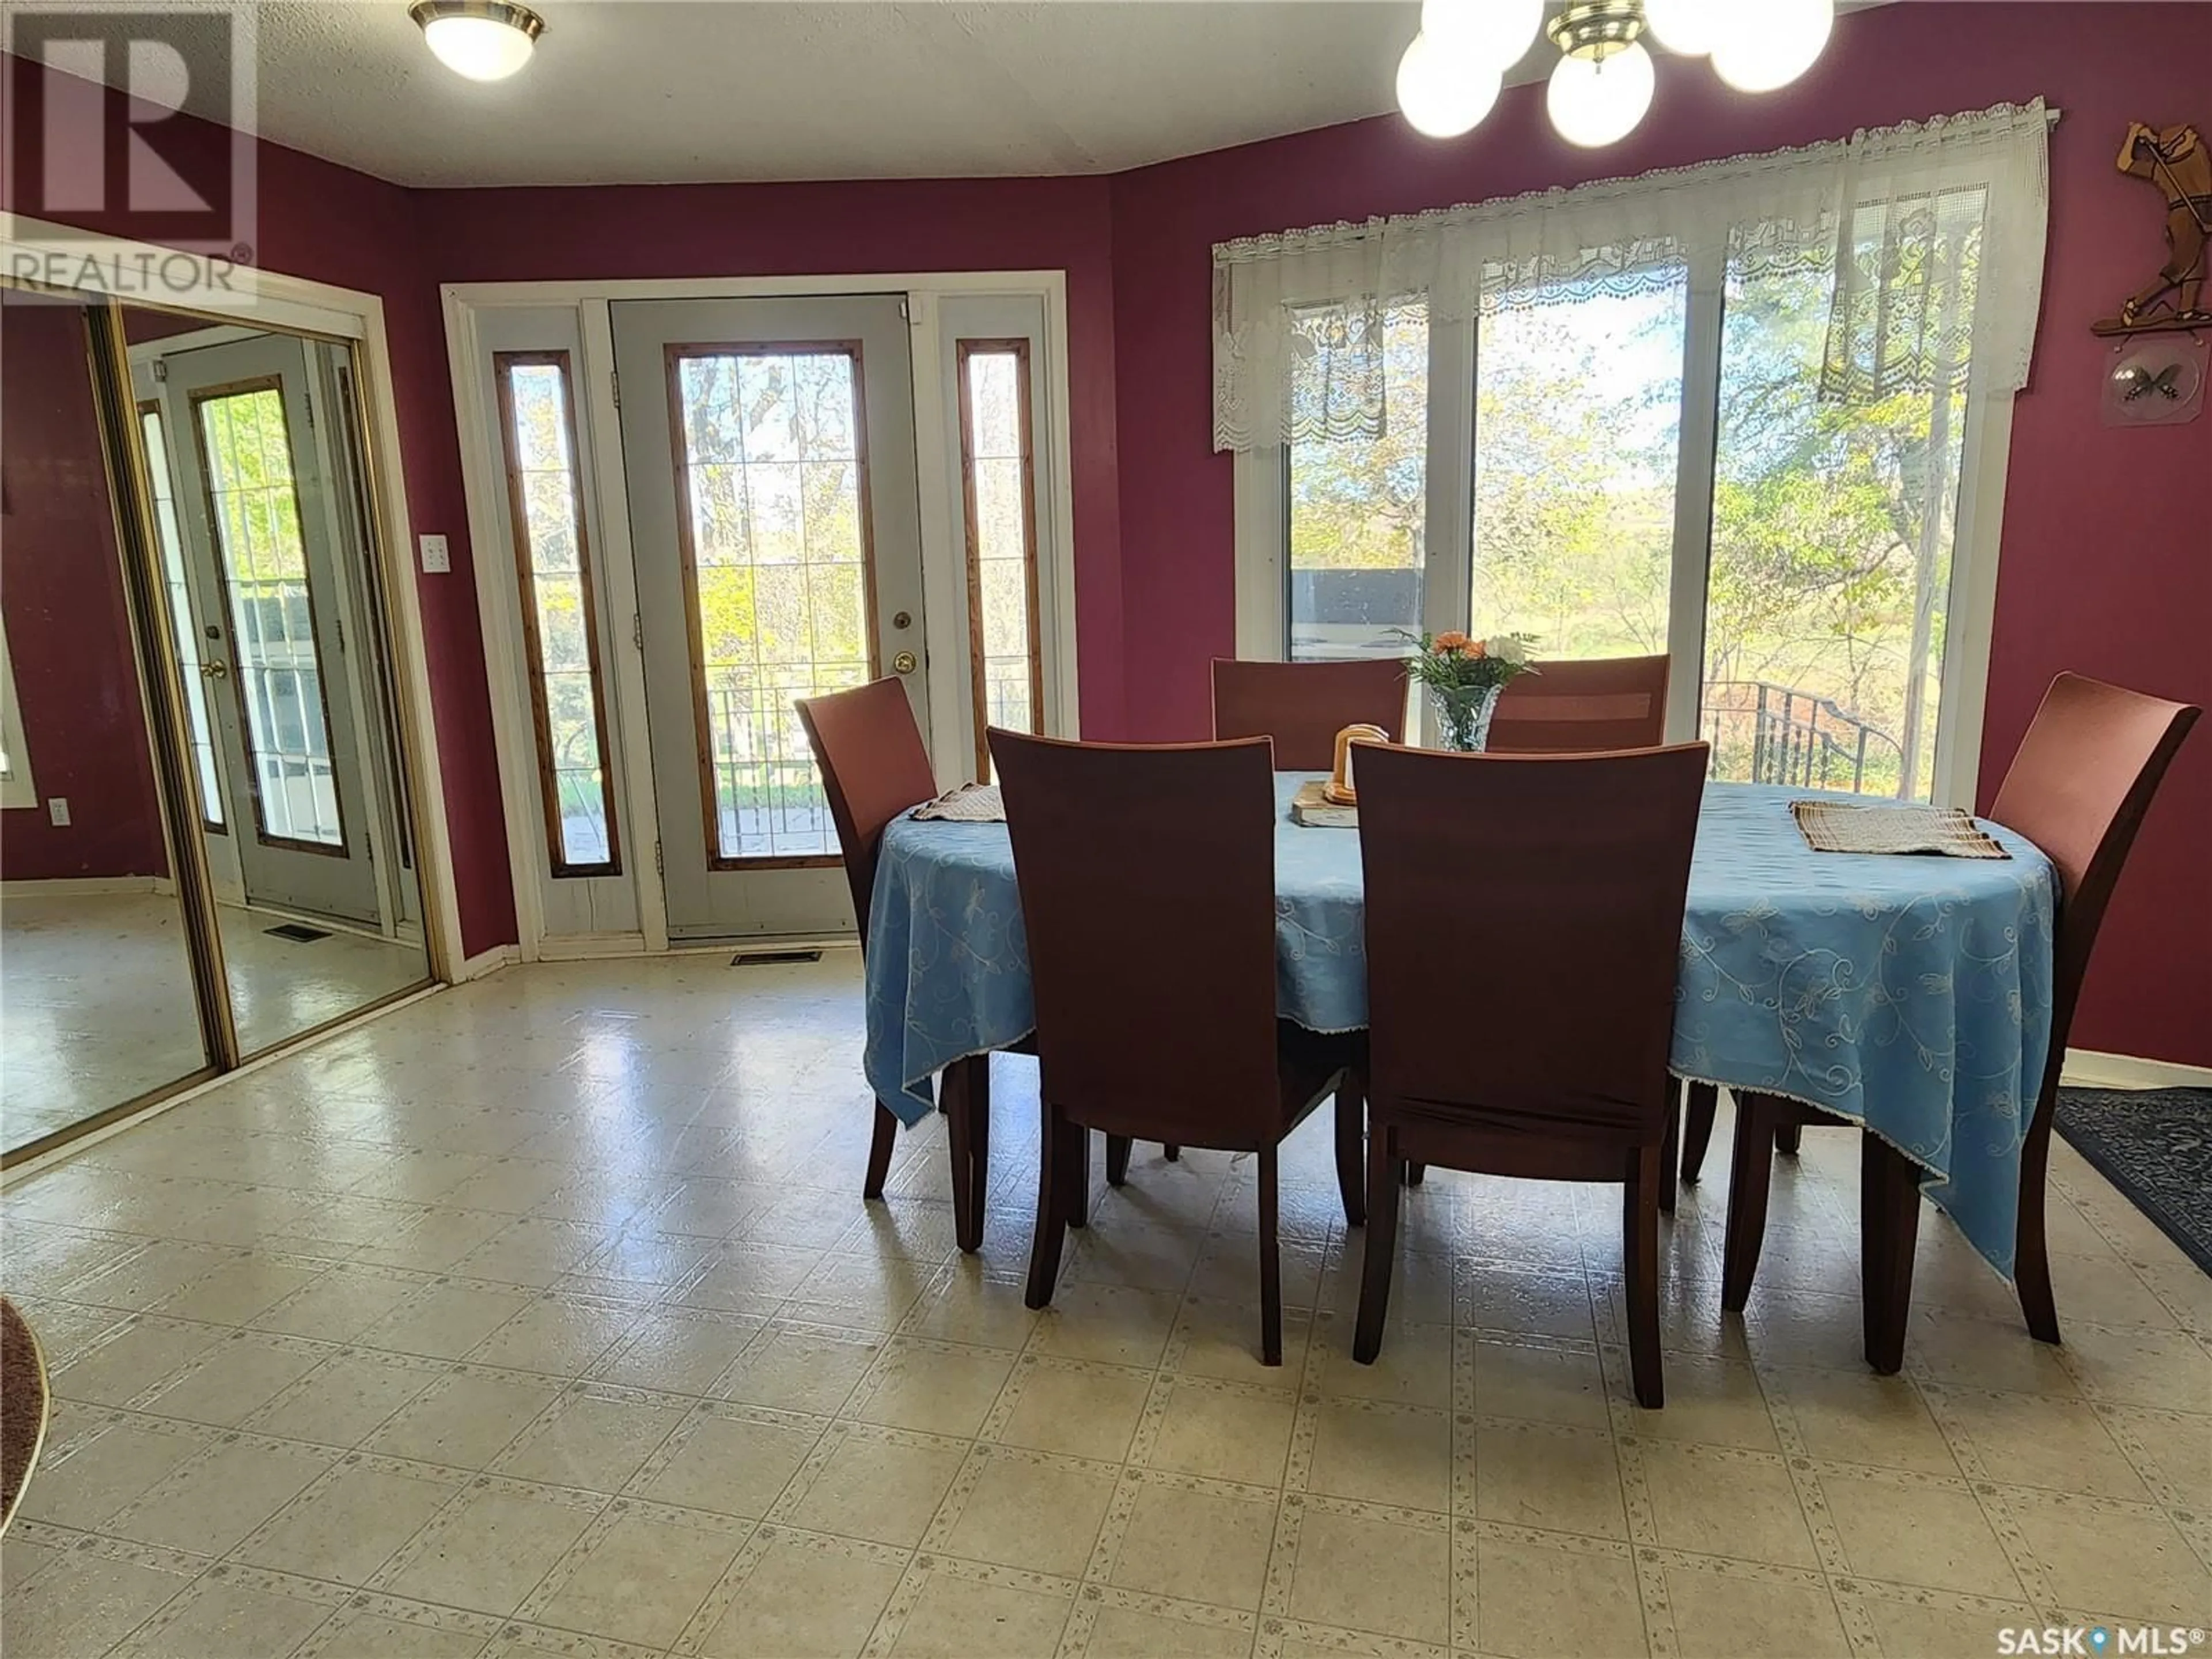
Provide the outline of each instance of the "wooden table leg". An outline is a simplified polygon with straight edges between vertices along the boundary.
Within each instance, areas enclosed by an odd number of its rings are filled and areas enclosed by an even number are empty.
[[[1657,1208],[1662,1213],[1673,1215],[1676,1208],[1679,1146],[1680,1129],[1680,1084],[1670,1084],[1664,1133],[1658,1155],[1657,1188]]]
[[[1739,1313],[1746,1306],[1762,1247],[1770,1194],[1775,1111],[1768,1097],[1747,1091],[1735,1092],[1736,1117],[1723,1254],[1723,1309]]]
[[[1715,1125],[1717,1109],[1717,1088],[1711,1084],[1692,1081],[1684,1084],[1684,1121],[1680,1146],[1680,1180],[1686,1184],[1697,1183]]]
[[[1880,1375],[1893,1375],[1900,1369],[1907,1330],[1920,1200],[1920,1170],[1917,1164],[1875,1133],[1863,1132],[1861,1200],[1863,1305],[1865,1351],[1869,1366]]]
[[[983,1168],[988,1163],[989,1091],[988,1054],[963,1059],[946,1067],[941,1080],[940,1102],[947,1118],[957,1243],[961,1250],[970,1253],[980,1248],[983,1223]]]

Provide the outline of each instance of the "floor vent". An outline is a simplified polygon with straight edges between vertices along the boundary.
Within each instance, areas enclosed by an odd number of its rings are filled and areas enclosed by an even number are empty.
[[[264,929],[268,935],[299,943],[313,943],[332,936],[328,931],[298,923],[287,923]]]
[[[820,949],[789,949],[754,951],[740,951],[732,957],[730,966],[736,967],[786,964],[819,962],[823,954]]]

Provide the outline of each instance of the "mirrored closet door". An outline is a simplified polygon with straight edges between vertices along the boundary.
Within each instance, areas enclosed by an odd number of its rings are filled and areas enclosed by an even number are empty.
[[[400,705],[391,668],[393,633],[353,349],[345,343],[178,313],[9,291],[1,371],[7,509],[0,587],[7,636],[7,809],[1,817],[0,1153],[14,1163],[133,1106],[426,984],[432,976]]]

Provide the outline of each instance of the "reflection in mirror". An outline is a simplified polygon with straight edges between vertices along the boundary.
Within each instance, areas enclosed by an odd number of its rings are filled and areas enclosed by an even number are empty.
[[[76,301],[0,289],[0,1151],[14,1151],[199,1071],[208,1064],[180,905],[169,860],[92,378],[86,307]]]
[[[168,643],[185,680],[198,833],[207,854],[240,1048],[246,1055],[426,981],[429,969],[387,670],[386,636],[349,349],[338,344],[133,308],[125,313],[132,386],[173,626]]]

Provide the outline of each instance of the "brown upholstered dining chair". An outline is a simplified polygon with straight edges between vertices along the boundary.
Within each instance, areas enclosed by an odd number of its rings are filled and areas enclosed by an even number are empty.
[[[2045,1179],[2059,1079],[2085,974],[2109,900],[2151,802],[2175,754],[2202,710],[2069,673],[2061,673],[2045,694],[1986,816],[2027,838],[2050,858],[2059,882],[2049,1054],[2022,1149],[2014,1268],[2017,1291],[2030,1332],[2043,1342],[2059,1341],[2045,1232]],[[1893,1373],[1902,1363],[1919,1206],[1918,1170],[1872,1136],[1864,1134],[1862,1219],[1868,1297],[1864,1310],[1869,1359],[1877,1370]],[[1739,1094],[1724,1258],[1723,1307],[1740,1310],[1747,1302],[1762,1243],[1776,1126],[1842,1122],[1810,1107],[1767,1096]]]
[[[1516,678],[1500,694],[1487,741],[1487,752],[1497,754],[1580,754],[1659,746],[1664,740],[1669,659],[1664,655],[1614,659],[1545,660],[1534,672]]]
[[[884,830],[901,813],[936,796],[933,771],[901,678],[887,677],[855,689],[796,702],[796,709],[815,756],[839,840],[864,955],[873,886]],[[989,1057],[986,1055],[963,1060],[946,1068],[941,1089],[951,1155],[956,1229],[961,1249],[971,1251],[980,1247],[988,1165]],[[884,1102],[877,1101],[863,1197],[880,1200],[900,1121]]]
[[[1664,740],[1669,659],[1663,654],[1633,658],[1545,660],[1534,672],[1516,678],[1501,691],[1487,739],[1486,752],[1496,754],[1586,754],[1659,746]],[[1674,1146],[1672,1135],[1662,1164],[1662,1208],[1674,1210]],[[1407,1166],[1407,1184],[1421,1185],[1425,1170],[1418,1160]],[[1670,1105],[1670,1125],[1679,1120]]]
[[[1345,727],[1361,723],[1380,726],[1395,743],[1403,735],[1407,692],[1404,665],[1395,659],[1285,663],[1216,659],[1212,665],[1213,729],[1217,742],[1266,735],[1273,742],[1273,766],[1285,771],[1327,771],[1334,767],[1335,738]]]
[[[1157,747],[1062,742],[992,730],[988,735],[1006,806],[1035,994],[1042,1129],[1038,1206],[1026,1301],[1034,1309],[1052,1299],[1066,1228],[1081,1220],[1089,1190],[1088,1133],[1105,1131],[1110,1148],[1135,1138],[1257,1155],[1262,1360],[1281,1362],[1277,1159],[1279,1144],[1334,1090],[1337,1090],[1339,1173],[1349,1215],[1356,1220],[1360,1097],[1340,1085],[1357,1057],[1352,1041],[1319,1037],[1276,1018],[1273,765],[1267,739]]]
[[[1647,1407],[1662,1405],[1657,1267],[1661,1151],[1672,1108],[1668,1063],[1683,916],[1709,750],[1698,744],[1589,757],[1456,756],[1391,748],[1363,751],[1358,772],[1369,1000],[1367,1237],[1353,1358],[1371,1363],[1380,1346],[1394,1263],[1401,1167],[1410,1158],[1504,1176],[1622,1183],[1631,1362],[1637,1399]]]

